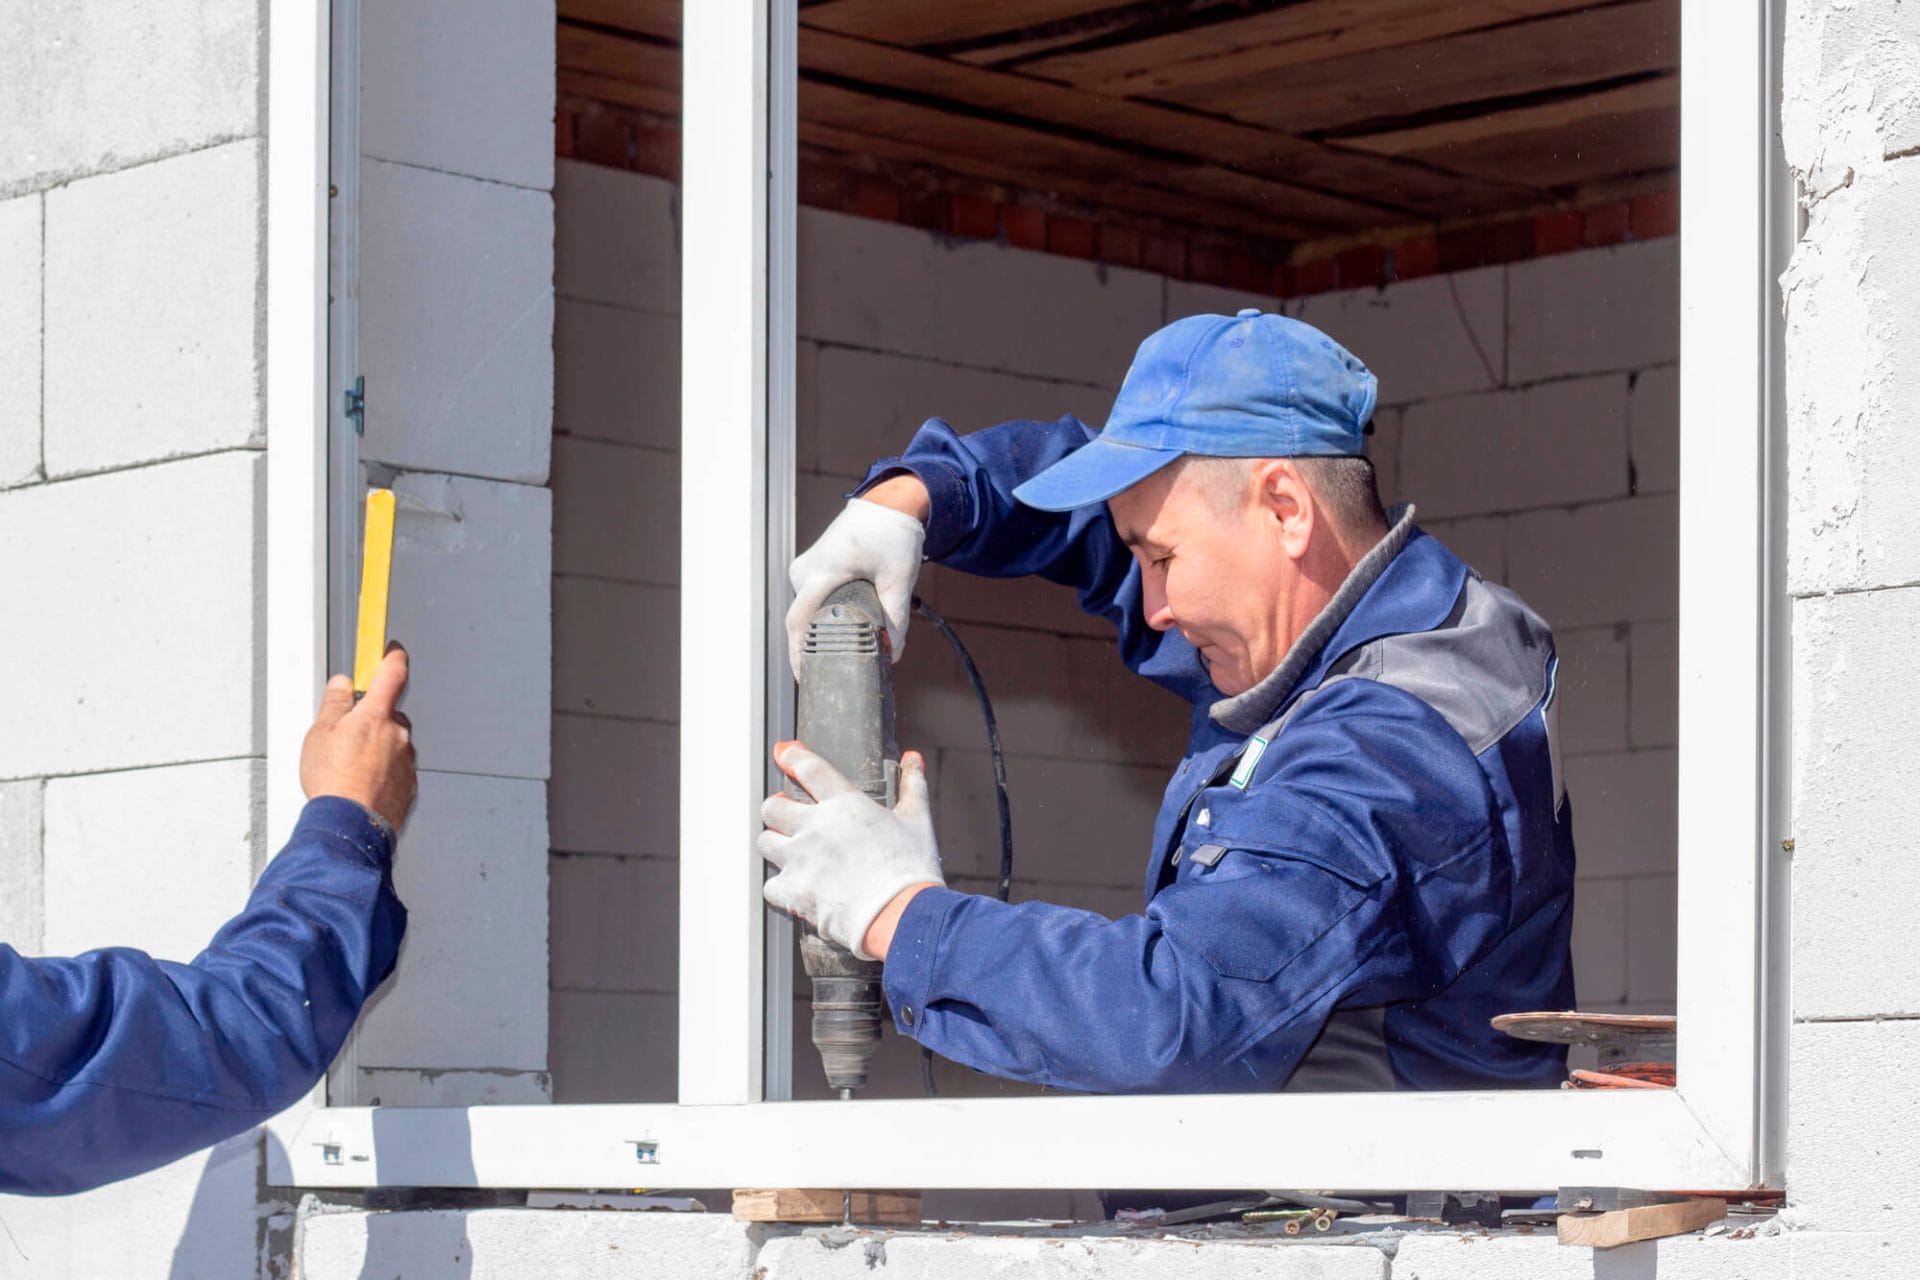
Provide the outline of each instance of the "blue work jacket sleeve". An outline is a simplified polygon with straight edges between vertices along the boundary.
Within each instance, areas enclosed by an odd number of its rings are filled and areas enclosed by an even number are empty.
[[[138,1174],[241,1132],[295,1103],[318,1080],[341,1046],[366,998],[392,970],[407,916],[390,883],[390,836],[358,804],[337,797],[308,803],[286,848],[270,862],[246,905],[190,964],[157,960],[133,949],[107,948],[72,958],[29,959],[0,944],[0,1192],[62,1195]]]
[[[1335,1008],[1383,1005],[1429,995],[1447,985],[1506,929],[1510,889],[1484,782],[1465,743],[1418,699],[1356,679],[1323,693],[1265,752],[1244,790],[1228,782],[1202,789],[1195,802],[1208,816],[1183,833],[1177,878],[1154,894],[1144,913],[1115,921],[1084,911],[1037,903],[1015,905],[942,889],[916,895],[901,920],[884,968],[886,994],[898,1027],[938,1053],[983,1071],[1065,1089],[1098,1092],[1257,1091],[1282,1086]]]
[[[1018,420],[962,435],[938,417],[925,422],[902,455],[877,461],[856,493],[861,493],[889,474],[909,470],[925,484],[931,501],[924,554],[945,567],[988,577],[1037,576],[1076,589],[1082,609],[1115,625],[1121,658],[1132,670],[1192,700],[1217,696],[1194,648],[1180,634],[1156,632],[1145,622],[1139,568],[1114,528],[1104,503],[1063,513],[1039,511],[1013,498],[1015,487],[1087,443],[1096,433],[1069,415],[1053,422]]]

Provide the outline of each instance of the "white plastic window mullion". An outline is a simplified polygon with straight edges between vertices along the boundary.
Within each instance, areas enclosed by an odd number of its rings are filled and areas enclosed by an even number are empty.
[[[1768,4],[1724,7],[1695,0],[1682,6],[1681,424],[1679,690],[1678,970],[1679,1080],[1692,1112],[1731,1160],[1757,1177],[1764,915],[1774,855],[1769,807],[1771,739],[1769,627],[1775,626],[1767,530],[1769,414],[1769,157],[1772,146]]]
[[[682,293],[679,1101],[683,1104],[746,1103],[763,1097],[765,935],[760,864],[754,850],[767,747],[768,529],[768,19],[766,0],[706,0],[684,6]]]

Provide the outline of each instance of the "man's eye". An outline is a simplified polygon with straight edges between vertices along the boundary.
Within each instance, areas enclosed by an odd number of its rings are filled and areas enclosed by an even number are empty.
[[[1154,558],[1151,563],[1155,568],[1164,570],[1171,561],[1173,555],[1170,554]]]

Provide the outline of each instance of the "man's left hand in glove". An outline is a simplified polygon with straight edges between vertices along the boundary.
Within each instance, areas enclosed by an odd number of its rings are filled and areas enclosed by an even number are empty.
[[[866,959],[884,959],[902,911],[920,889],[945,885],[932,820],[923,757],[908,751],[901,760],[897,804],[890,810],[861,791],[821,756],[799,743],[790,741],[775,748],[776,763],[814,798],[812,804],[777,793],[765,801],[762,812],[766,828],[756,841],[759,852],[779,873],[766,881],[762,892],[770,905],[811,921],[822,936]]]

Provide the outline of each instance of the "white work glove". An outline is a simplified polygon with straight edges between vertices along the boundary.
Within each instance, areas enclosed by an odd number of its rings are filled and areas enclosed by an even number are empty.
[[[758,853],[779,872],[762,886],[768,904],[811,922],[822,936],[861,957],[873,961],[862,945],[870,925],[897,895],[916,884],[945,884],[932,823],[923,758],[914,751],[903,756],[899,772],[896,806],[890,810],[860,790],[825,759],[799,743],[786,744],[777,757],[779,765],[815,798],[812,804],[777,793],[766,800],[761,811],[766,828],[757,839]]]
[[[788,576],[796,597],[786,616],[792,670],[799,677],[808,622],[833,591],[850,581],[865,579],[873,583],[886,620],[892,660],[897,662],[904,651],[914,585],[922,557],[926,529],[916,518],[858,497],[849,503],[808,550],[793,560]]]

